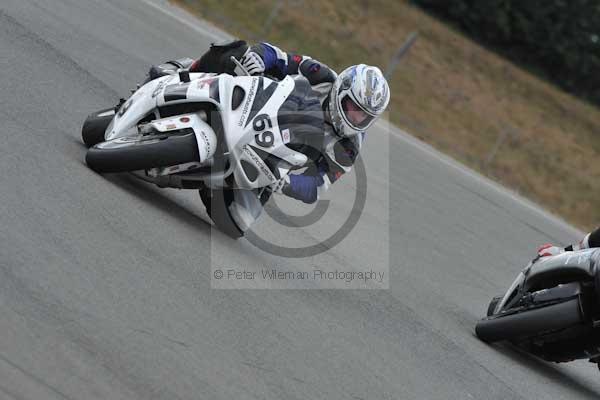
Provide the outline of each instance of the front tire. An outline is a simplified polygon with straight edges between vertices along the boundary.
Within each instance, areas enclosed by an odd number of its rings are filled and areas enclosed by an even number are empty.
[[[521,338],[534,336],[545,332],[562,330],[573,326],[583,322],[579,298],[573,298],[573,299],[556,304],[534,309],[524,311],[512,314],[491,316],[478,321],[475,331],[478,338],[485,342],[489,343],[506,340],[516,340]]]
[[[99,143],[89,149],[86,155],[86,163],[93,170],[100,173],[115,173],[149,169],[157,167],[163,167],[199,161],[198,148],[194,132],[178,135],[159,135],[127,137]]]

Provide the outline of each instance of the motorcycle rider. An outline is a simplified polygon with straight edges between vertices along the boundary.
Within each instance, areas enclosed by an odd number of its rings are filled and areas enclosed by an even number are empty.
[[[593,248],[600,247],[600,226],[598,228],[585,236],[579,243],[570,245],[565,248],[559,247],[552,244],[546,244],[542,246],[538,249],[538,256],[541,257],[551,256],[560,254],[566,251],[575,251],[583,249]]]
[[[305,55],[285,52],[276,46],[264,42],[249,46],[244,41],[237,40],[221,44],[213,44],[204,55],[189,66],[189,72],[210,72],[240,75],[240,70],[229,58],[234,55],[251,75],[266,75],[280,80],[291,75],[295,80],[297,88],[307,86],[308,92],[301,96],[290,96],[282,107],[283,114],[278,121],[282,132],[286,117],[290,123],[291,136],[295,135],[294,128],[301,126],[299,135],[306,135],[307,125],[312,135],[319,130],[317,139],[301,150],[311,160],[305,171],[299,174],[289,174],[270,187],[270,192],[282,194],[307,203],[314,203],[324,191],[344,174],[351,170],[365,138],[366,131],[386,109],[390,98],[389,86],[379,68],[362,64],[349,67],[339,74],[324,64]],[[235,200],[231,204],[230,209],[238,227],[243,232],[256,220],[270,194],[258,198],[247,191],[235,191]],[[210,192],[200,190],[200,194],[210,216]],[[160,75],[161,71],[153,67],[150,72],[150,79]]]
[[[378,68],[362,64],[347,68],[340,75],[324,64],[307,56],[285,52],[271,44],[263,42],[249,47],[242,41],[236,41],[221,45],[213,45],[207,53],[191,65],[190,72],[227,72],[228,55],[241,52],[230,49],[246,48],[240,62],[251,75],[267,74],[280,80],[289,75],[302,77],[309,81],[312,91],[317,94],[325,119],[323,126],[324,140],[321,151],[323,157],[316,160],[315,166],[302,174],[290,175],[273,187],[275,192],[282,193],[307,203],[314,203],[322,192],[345,173],[349,171],[357,156],[364,139],[365,132],[386,109],[390,97],[388,84]],[[219,58],[217,71],[210,67],[215,58]],[[231,51],[222,51],[219,47],[229,49]],[[239,74],[238,68],[234,68],[234,73]],[[210,53],[218,53],[217,57]]]

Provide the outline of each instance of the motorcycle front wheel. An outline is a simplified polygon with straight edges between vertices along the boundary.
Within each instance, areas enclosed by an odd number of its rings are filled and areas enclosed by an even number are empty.
[[[542,333],[552,331],[556,331],[568,328],[583,322],[583,318],[581,312],[581,306],[579,298],[574,298],[563,302],[528,310],[524,310],[520,312],[495,315],[479,320],[475,329],[477,337],[482,341],[490,343],[505,340],[516,340],[525,337],[535,336]]]
[[[149,169],[157,167],[163,167],[199,161],[199,154],[194,132],[181,134],[138,136],[126,137],[99,143],[89,149],[86,155],[86,163],[93,170],[100,173],[115,173]]]

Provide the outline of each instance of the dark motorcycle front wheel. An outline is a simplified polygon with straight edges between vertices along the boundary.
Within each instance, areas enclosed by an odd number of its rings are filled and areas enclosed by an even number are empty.
[[[194,132],[179,134],[126,137],[99,143],[89,149],[86,155],[86,163],[93,170],[100,173],[115,173],[149,169],[157,167],[163,167],[199,161],[198,148]]]
[[[478,322],[475,329],[477,337],[483,341],[489,343],[506,340],[516,340],[521,338],[535,336],[542,333],[553,331],[557,331],[568,328],[583,322],[583,317],[581,313],[581,306],[579,298],[572,298],[572,299],[559,303],[518,312],[494,315],[486,317]]]

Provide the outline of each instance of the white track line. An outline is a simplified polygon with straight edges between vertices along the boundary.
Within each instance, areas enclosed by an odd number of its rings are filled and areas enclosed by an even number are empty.
[[[176,6],[172,5],[165,1],[151,0],[140,0],[144,3],[154,8],[175,19],[179,22],[196,31],[217,41],[219,41],[231,38],[231,36],[215,27],[211,27],[211,29],[203,27],[203,25],[207,25],[207,23],[194,16],[183,9]],[[181,14],[187,15],[185,17]]]

